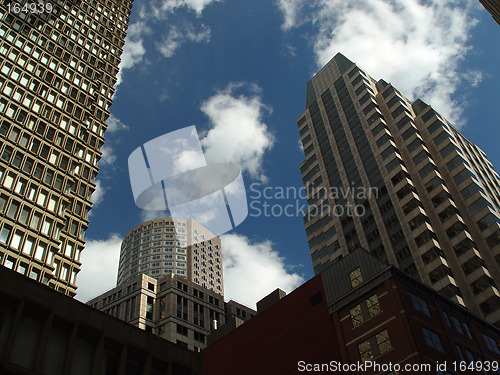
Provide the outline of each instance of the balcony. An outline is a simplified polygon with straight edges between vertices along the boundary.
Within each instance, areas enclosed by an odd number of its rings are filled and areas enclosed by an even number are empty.
[[[462,264],[467,262],[472,259],[472,258],[477,257],[482,259],[481,255],[477,249],[473,248],[470,249],[459,257],[459,259]]]
[[[455,279],[451,276],[449,275],[445,275],[444,277],[435,283],[433,284],[433,288],[439,291],[451,285],[457,287]]]
[[[478,303],[481,303],[487,300],[492,297],[497,296],[495,297],[500,297],[500,293],[497,288],[493,287],[495,286],[490,286],[477,295],[476,296]]]
[[[420,247],[419,248],[419,253],[423,254],[427,252],[429,250],[434,247],[441,248],[441,247],[438,241],[434,239],[432,239]]]
[[[423,208],[418,206],[407,214],[406,215],[406,219],[409,221],[413,219],[420,214],[427,215],[424,209]]]
[[[465,307],[466,306],[464,301],[462,297],[458,295],[453,295],[455,296],[450,297],[450,299],[459,304]]]
[[[446,259],[441,256],[438,256],[438,257],[425,266],[427,271],[429,270],[433,270],[443,265],[447,267],[449,267],[448,263],[447,263]]]
[[[468,274],[466,278],[467,278],[468,282],[471,282],[476,280],[483,276],[486,276],[491,277],[491,276],[488,270],[483,266],[480,266],[472,272]],[[474,260],[471,261],[474,262]]]

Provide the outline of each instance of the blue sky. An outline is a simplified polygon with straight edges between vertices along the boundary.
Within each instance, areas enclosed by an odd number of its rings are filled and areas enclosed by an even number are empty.
[[[498,118],[500,114],[500,78],[497,70],[500,65],[500,27],[476,0],[360,0],[347,2],[343,0],[254,0],[250,2],[242,0],[135,0],[107,133],[90,222],[86,235],[87,247],[82,256],[83,267],[78,279],[79,299],[86,300],[114,286],[120,241],[131,228],[160,213],[143,211],[135,206],[129,180],[127,160],[132,151],[147,141],[169,132],[196,124],[208,161],[231,161],[242,167],[249,204],[266,188],[268,193],[277,194],[280,188],[300,188],[302,184],[299,167],[304,158],[295,120],[304,111],[306,82],[339,51],[365,69],[373,77],[391,82],[410,98],[420,97],[448,118],[485,151],[494,165],[500,165]],[[294,214],[268,217],[256,211],[265,203],[276,206],[275,213],[288,204],[300,208],[305,202],[301,199],[261,198],[249,210],[249,217],[238,227],[223,237],[225,296],[251,305],[277,287],[290,291],[313,275],[302,216]]]

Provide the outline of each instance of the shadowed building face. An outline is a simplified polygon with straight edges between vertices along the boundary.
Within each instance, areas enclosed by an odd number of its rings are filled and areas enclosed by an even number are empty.
[[[361,247],[428,284],[448,297],[498,325],[500,321],[500,296],[497,286],[500,281],[500,180],[483,151],[465,137],[432,108],[420,100],[411,103],[396,88],[382,80],[376,81],[342,54],[338,54],[307,84],[306,111],[297,119],[306,159],[301,165],[302,176],[308,195],[309,210],[303,215],[315,272],[320,272],[342,255],[357,247]]]

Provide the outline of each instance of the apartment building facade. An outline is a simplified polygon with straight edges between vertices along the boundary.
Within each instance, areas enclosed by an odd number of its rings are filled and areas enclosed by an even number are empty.
[[[318,274],[339,257],[358,247],[367,249],[383,261],[387,261],[495,324],[500,324],[500,206],[500,179],[484,152],[430,106],[420,100],[411,102],[395,87],[382,80],[376,81],[342,54],[338,54],[307,83],[306,111],[298,117],[298,126],[305,152],[305,159],[300,168],[308,196],[309,210],[303,215],[314,268]]]

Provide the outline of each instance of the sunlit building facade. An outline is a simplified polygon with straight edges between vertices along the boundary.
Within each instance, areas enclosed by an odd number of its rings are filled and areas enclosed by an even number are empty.
[[[122,242],[118,273],[117,286],[90,300],[87,304],[188,349],[197,352],[206,347],[208,334],[227,321],[226,315],[232,316],[233,311],[251,318],[256,312],[233,301],[224,304],[221,247],[221,240],[195,221],[169,218],[161,218],[144,222],[134,228],[127,234]],[[230,314],[225,311],[225,306],[229,306]]]
[[[90,300],[87,304],[137,327],[159,336],[189,350],[197,352],[206,347],[208,335],[218,326],[226,322],[223,297],[214,291],[207,290],[179,275],[171,273],[156,278],[143,274],[130,278],[116,287]]]
[[[117,284],[121,284],[130,278],[141,274],[145,274],[155,278],[170,274],[178,275],[185,278],[202,287],[223,295],[223,275],[221,249],[221,240],[197,222],[191,219],[187,220],[167,218],[168,219],[156,219],[142,223],[131,230],[124,238],[121,247]]]
[[[337,54],[307,85],[306,111],[298,117],[298,126],[305,152],[305,160],[301,165],[302,177],[308,193],[309,210],[303,215],[314,268],[317,274],[353,249],[360,247],[367,249],[379,258],[394,265],[495,324],[500,324],[500,219],[500,179],[484,153],[430,106],[419,100],[411,102],[396,88],[382,80],[376,81],[360,68],[341,54]]]
[[[32,12],[29,4],[24,2],[1,2],[0,7],[0,263],[70,296],[76,293],[76,277],[80,269],[80,254],[84,247],[84,233],[88,226],[88,214],[92,206],[91,196],[96,187],[95,182],[108,118],[128,21],[133,1],[96,1],[74,2],[57,0],[51,3],[45,2]]]

